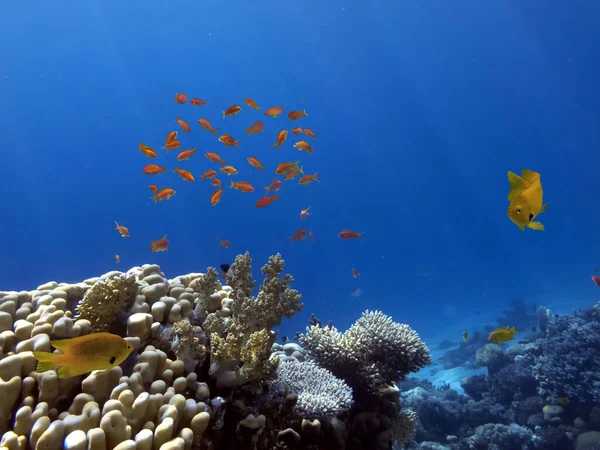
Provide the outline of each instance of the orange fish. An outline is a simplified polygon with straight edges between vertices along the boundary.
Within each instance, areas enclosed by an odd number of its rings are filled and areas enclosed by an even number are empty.
[[[291,241],[298,241],[303,239],[306,238],[308,232],[304,229],[300,229],[294,233],[290,238]]]
[[[242,192],[254,192],[254,189],[252,185],[248,182],[235,182],[232,180],[230,180],[231,183],[230,188],[234,188]]]
[[[177,131],[173,131],[168,133],[165,139],[165,144],[169,144],[171,142],[176,141],[178,136],[178,132]]]
[[[161,238],[157,240],[153,241],[151,241],[150,247],[150,251],[153,252],[163,252],[168,250],[169,241],[166,239],[166,235]]]
[[[175,172],[185,181],[187,181],[191,182],[195,181],[194,177],[191,172],[187,171],[188,170],[178,169],[175,165],[174,168],[173,172]]]
[[[202,128],[203,129],[213,133],[216,137],[217,131],[220,129],[218,128],[215,129],[207,119],[203,118],[202,118],[197,121]]]
[[[211,169],[209,169],[202,175],[201,180],[212,178],[214,178],[217,174],[217,172],[215,170]]]
[[[142,143],[138,145],[139,150],[146,156],[152,158],[156,158],[157,156],[155,150],[148,146],[146,146],[142,141]]]
[[[220,202],[223,194],[223,190],[221,189],[217,189],[211,196],[211,205],[214,206]]]
[[[151,191],[152,193],[156,193],[158,189],[157,190],[157,186],[153,184],[154,185],[149,185],[148,187]]]
[[[315,133],[310,129],[306,128],[305,130],[304,128],[304,135],[309,137],[313,138],[313,139],[317,137]]]
[[[230,241],[226,240],[219,240],[219,244],[218,247],[230,248],[231,246],[231,245]]]
[[[168,142],[164,147],[161,147],[166,150],[168,153],[170,150],[174,150],[182,146],[181,141],[175,140]]]
[[[206,154],[205,152],[205,157],[211,161],[219,164],[223,164],[227,161],[222,160],[220,156],[216,153],[212,152],[207,152]]]
[[[344,230],[338,234],[338,237],[342,239],[359,239],[366,232],[360,232],[360,233],[350,230]]]
[[[247,105],[248,106],[256,110],[260,110],[260,108],[256,103],[255,101],[249,98],[245,98],[244,101]]]
[[[267,194],[271,191],[277,192],[281,187],[282,186],[282,182],[280,180],[276,179],[272,181],[269,186],[265,187],[266,191],[266,195]]]
[[[257,202],[255,206],[258,208],[266,207],[266,206],[270,205],[273,201],[278,200],[279,200],[278,195],[279,194],[275,194],[275,196],[271,197],[267,196],[260,198]]]
[[[165,171],[166,166],[161,166],[163,167],[153,164],[149,164],[145,166],[144,166],[142,170],[144,174],[152,175],[162,173],[166,173],[166,169]]]
[[[236,115],[242,110],[242,107],[234,104],[228,108],[224,111],[222,111],[223,117],[223,119]]]
[[[120,263],[120,256],[117,254],[115,254],[115,259],[116,263]]]
[[[188,133],[190,133],[190,127],[188,123],[181,119],[179,118],[181,117],[177,116],[176,121],[183,130],[184,131]]]
[[[215,178],[213,180],[212,178],[211,185],[212,185],[216,187],[220,187],[221,185],[221,181],[219,179]]]
[[[276,174],[280,175],[288,172],[292,170],[296,170],[298,169],[298,165],[300,161],[295,161],[297,162],[285,162],[278,165],[276,169]]]
[[[236,140],[231,136],[227,134],[223,134],[222,136],[218,138],[219,142],[223,143],[225,147],[226,146],[233,146],[238,147],[238,142],[239,144],[240,140]]]
[[[253,134],[257,134],[264,131],[264,125],[261,121],[257,121],[249,128],[245,128],[246,132],[247,132],[247,136]]]
[[[281,107],[275,106],[268,109],[265,113],[266,116],[271,116],[269,117],[277,118],[278,116],[279,115],[283,113],[283,107]]]
[[[358,271],[354,268],[352,268],[352,274],[353,278],[358,278],[360,275]]]
[[[228,175],[233,175],[238,174],[238,171],[232,166],[228,165],[221,168],[220,167],[220,172],[224,173]]]
[[[175,102],[177,102],[179,104],[185,104],[187,101],[187,96],[185,93],[179,94],[177,92],[174,101]]]
[[[190,100],[190,104],[191,104],[194,106],[202,106],[207,104],[207,100],[202,100],[198,98],[194,98]]]
[[[313,243],[316,242],[316,238],[312,232],[311,230],[309,233],[310,238]]]
[[[312,153],[313,149],[309,143],[303,140],[296,142],[293,146],[299,151],[305,151],[308,153]]]
[[[292,111],[288,113],[288,118],[293,121],[300,119],[301,117],[308,116],[305,109],[302,111]]]
[[[300,215],[301,219],[306,219],[307,216],[312,215],[309,213],[310,205],[308,208],[301,210],[301,214]]]
[[[196,146],[194,149],[188,150],[183,150],[178,154],[177,159],[178,161],[189,160],[196,152]]]
[[[292,180],[301,173],[304,174],[303,169],[303,167],[302,167],[295,169],[291,170],[285,174],[284,179],[285,181]]]
[[[130,234],[127,227],[119,225],[115,220],[116,229],[121,235],[123,237],[130,237]]]
[[[302,134],[303,131],[302,128],[298,127],[293,129],[290,131],[294,134]]]
[[[319,182],[321,181],[317,179],[317,174],[319,173],[316,173],[312,174],[308,174],[301,177],[299,181],[299,184],[303,184],[304,185],[309,184],[313,182]]]
[[[155,204],[159,201],[166,200],[170,200],[170,198],[174,195],[175,195],[176,191],[170,188],[166,187],[155,193],[157,194],[151,197],[154,200]]]
[[[286,140],[288,135],[288,131],[287,130],[283,130],[279,132],[277,138],[275,145],[272,147],[275,147],[278,151],[279,146],[281,146]]]
[[[257,158],[253,157],[248,157],[247,160],[252,166],[258,169],[262,172],[262,171],[264,168],[260,161]]]

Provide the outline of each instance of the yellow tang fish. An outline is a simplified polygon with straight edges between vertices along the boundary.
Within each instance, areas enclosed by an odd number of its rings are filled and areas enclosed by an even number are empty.
[[[527,227],[537,230],[545,231],[542,223],[533,221],[537,215],[547,210],[549,204],[543,204],[542,198],[543,192],[539,173],[526,169],[522,169],[522,178],[512,172],[508,171],[508,178],[510,185],[510,190],[508,196],[510,202],[507,213],[512,222],[516,224],[522,232]]]
[[[132,352],[133,346],[125,339],[115,334],[104,332],[101,332],[69,339],[52,341],[51,345],[62,353],[38,352],[33,352],[33,356],[38,360],[36,371],[41,373],[59,367],[57,372],[59,378],[68,378],[99,370],[106,371],[121,364]]]
[[[514,326],[511,328],[508,326],[505,327],[496,329],[497,330],[492,331],[488,338],[488,342],[489,341],[496,344],[502,344],[507,341],[514,340],[514,335],[518,334]]]

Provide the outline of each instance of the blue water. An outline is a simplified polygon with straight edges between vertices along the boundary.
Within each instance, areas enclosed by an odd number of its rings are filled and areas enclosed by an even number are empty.
[[[56,4],[39,1],[5,4],[0,19],[0,138],[2,195],[0,201],[0,289],[31,289],[48,280],[72,282],[145,263],[158,263],[169,277],[231,262],[235,255],[250,250],[256,275],[270,254],[281,252],[305,299],[305,310],[282,328],[288,335],[303,328],[311,312],[344,330],[365,308],[380,309],[427,336],[481,311],[502,309],[511,297],[522,296],[533,302],[552,297],[568,305],[583,298],[597,301],[600,291],[588,278],[600,263],[600,155],[598,59],[600,4],[589,2],[382,1],[369,4],[355,1],[274,1],[84,2],[67,1]],[[209,182],[185,183],[170,171],[177,152],[158,150],[179,115],[193,127],[190,136],[180,133],[184,148],[198,147],[199,154],[180,165],[198,176],[212,165],[201,154],[214,150],[241,170],[236,179],[253,182],[257,191],[248,195],[227,189],[221,203],[211,208]],[[540,172],[549,211],[538,218],[548,231],[519,230],[507,217],[508,170],[519,173],[524,167]],[[293,149],[294,136],[277,152],[272,148],[278,130],[292,127],[287,117],[266,118],[264,109],[282,104],[286,111],[306,108],[309,116],[296,123],[318,133],[311,156]],[[253,206],[273,177],[276,163],[301,159],[306,173],[318,172],[321,182],[303,186],[288,181],[279,193],[280,200],[264,210]],[[142,141],[159,151],[158,163],[170,165],[168,175],[145,176],[140,169],[150,161],[136,149]],[[225,148],[195,122],[202,116],[242,141],[239,149]],[[177,189],[173,199],[153,205],[147,186],[152,183]],[[209,100],[208,106],[197,108],[172,102],[176,92]],[[166,234],[171,243],[167,253],[149,253],[149,242]],[[288,238],[300,227],[311,229],[318,241],[290,242]],[[366,233],[363,242],[339,240],[337,233],[347,228]],[[259,119],[265,123],[265,133],[245,138],[244,129]],[[239,115],[222,121],[220,111],[237,102],[245,108]],[[262,175],[246,163],[247,156],[256,156],[268,167]],[[122,239],[114,229],[113,220],[130,228],[131,239]],[[243,99],[251,96],[262,108],[259,113],[245,106]],[[218,248],[218,238],[231,240],[232,249]],[[310,206],[311,217],[300,221],[300,210]],[[348,294],[359,286],[365,293],[356,299]],[[352,279],[351,267],[359,269],[361,278]],[[114,253],[121,254],[121,264],[115,265]]]

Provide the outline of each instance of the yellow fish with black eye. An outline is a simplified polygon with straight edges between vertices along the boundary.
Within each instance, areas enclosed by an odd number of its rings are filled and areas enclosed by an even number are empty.
[[[512,172],[508,171],[508,179],[510,186],[510,190],[508,196],[510,202],[507,213],[512,222],[516,224],[522,232],[526,227],[537,230],[545,230],[542,223],[533,221],[537,215],[547,210],[549,204],[543,204],[543,191],[540,179],[540,174],[527,169],[523,169],[521,177]]]
[[[33,352],[33,356],[38,360],[36,371],[40,373],[59,367],[57,374],[59,378],[68,378],[99,370],[104,372],[119,365],[129,356],[133,349],[133,345],[120,336],[105,332],[100,332],[69,339],[52,341],[49,343],[62,353],[38,352]]]
[[[514,340],[514,335],[518,334],[514,326],[511,328],[508,326],[505,327],[496,329],[497,330],[492,331],[488,338],[488,342],[489,341],[496,344],[502,344],[507,341]]]

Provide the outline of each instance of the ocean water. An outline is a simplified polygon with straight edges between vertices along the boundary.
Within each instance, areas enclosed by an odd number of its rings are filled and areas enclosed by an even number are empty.
[[[566,311],[595,303],[600,291],[589,279],[600,262],[600,192],[599,63],[596,43],[600,41],[600,5],[593,2],[380,1],[372,3],[349,1],[183,1],[175,2],[33,2],[5,4],[0,19],[0,138],[2,194],[0,198],[0,289],[29,290],[48,280],[75,282],[113,270],[157,262],[168,277],[231,263],[236,254],[250,251],[256,276],[269,255],[280,251],[304,298],[304,311],[282,325],[283,335],[303,330],[311,313],[345,330],[365,309],[378,309],[411,326],[433,347],[441,339],[459,339],[464,329],[480,328],[494,319],[514,297]],[[520,172],[524,167],[539,172],[549,210],[539,217],[547,231],[520,230],[507,218],[508,171]],[[252,182],[255,193],[239,193],[226,187],[222,202],[213,208],[208,201],[213,188],[198,176],[214,165],[201,155],[214,150],[241,172],[232,179]],[[320,182],[304,186],[285,181],[277,201],[263,210],[255,207],[280,162],[300,160],[306,173],[318,172]],[[191,134],[179,133],[184,149],[197,147],[198,154],[178,166],[193,172],[197,181],[188,184],[171,172],[177,152],[161,151],[166,133],[177,129],[177,115],[191,124]],[[306,126],[317,132],[312,155],[296,151],[292,133],[278,152],[272,147],[279,130]],[[140,169],[151,162],[136,149],[142,141],[156,149],[168,173],[148,177]],[[226,148],[195,122],[203,117],[241,141],[239,148]],[[153,204],[147,186],[154,183],[177,190],[173,199]],[[172,100],[178,92],[208,100],[207,106],[179,105]],[[317,241],[290,242],[289,237],[301,227],[312,231]],[[149,244],[166,234],[171,244],[165,253],[150,253]],[[345,228],[365,233],[362,240],[344,241],[336,236]],[[266,125],[264,134],[246,137],[244,130],[258,119]],[[269,106],[283,105],[286,113],[275,120],[262,114]],[[222,120],[221,111],[234,103],[244,108],[237,116]],[[248,156],[257,156],[267,168],[262,174],[244,161]],[[309,114],[292,126],[286,112],[304,109]],[[114,228],[114,220],[128,227],[132,237],[123,240]],[[242,102],[248,96],[262,107],[256,112]],[[300,210],[310,206],[311,216],[301,221]],[[229,239],[232,248],[218,247],[218,239]],[[365,292],[357,298],[349,294],[357,287]]]

